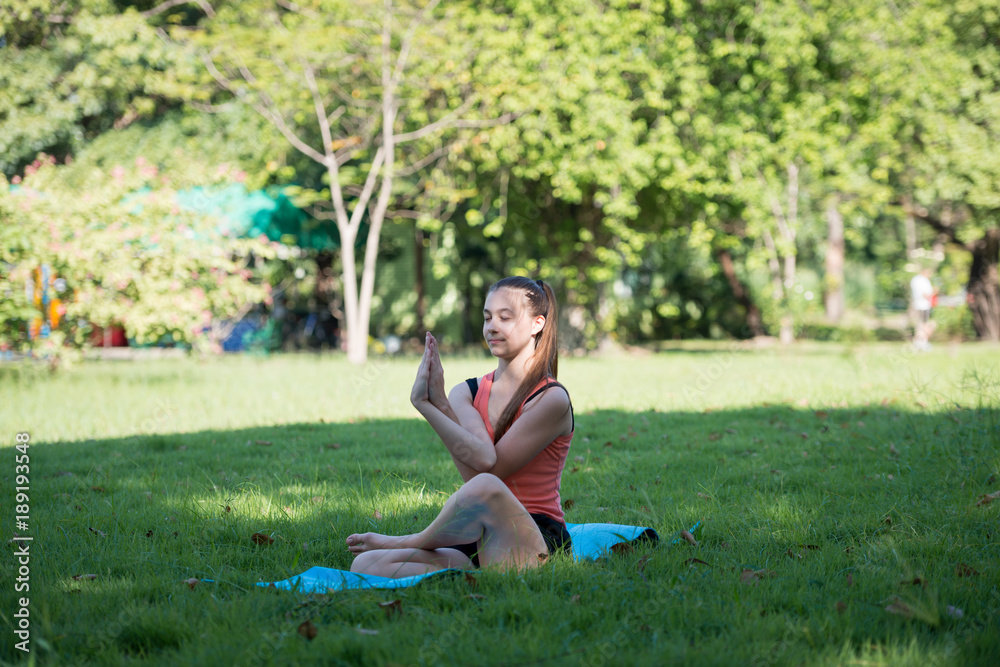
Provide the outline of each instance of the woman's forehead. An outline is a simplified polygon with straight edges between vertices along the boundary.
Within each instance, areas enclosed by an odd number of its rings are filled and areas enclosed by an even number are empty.
[[[521,293],[507,288],[500,288],[490,292],[487,296],[484,309],[493,312],[498,312],[505,308],[515,312],[519,311]]]

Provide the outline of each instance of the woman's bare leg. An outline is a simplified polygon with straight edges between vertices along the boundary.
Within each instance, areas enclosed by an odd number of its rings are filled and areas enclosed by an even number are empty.
[[[540,555],[547,555],[547,548],[535,522],[502,481],[494,475],[480,474],[468,481],[448,499],[440,513],[428,527],[419,533],[402,536],[387,536],[374,533],[354,534],[347,538],[348,547],[355,554],[388,549],[410,549],[433,550],[451,545],[480,542],[479,560],[483,566],[498,565],[529,567],[541,563]]]
[[[470,569],[472,564],[468,557],[460,551],[448,548],[435,549],[437,550],[413,549],[394,549],[366,551],[357,555],[351,566],[351,571],[393,578],[401,578],[418,575],[449,568]]]

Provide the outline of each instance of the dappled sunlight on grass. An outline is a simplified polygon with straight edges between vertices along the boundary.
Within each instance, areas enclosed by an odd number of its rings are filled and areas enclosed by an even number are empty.
[[[54,651],[99,663],[144,662],[268,664],[263,647],[280,649],[281,661],[307,662],[317,655],[353,655],[356,662],[412,662],[414,656],[463,655],[484,663],[496,657],[481,647],[516,642],[504,660],[578,660],[588,655],[635,664],[711,661],[721,655],[740,663],[784,663],[969,664],[1000,651],[1000,593],[995,589],[1000,502],[977,506],[978,499],[1000,487],[1000,392],[983,373],[967,373],[972,356],[919,359],[932,384],[914,392],[890,363],[867,351],[852,363],[813,352],[795,357],[738,355],[728,369],[737,388],[718,381],[684,398],[692,407],[679,410],[686,372],[726,358],[671,352],[648,359],[566,364],[577,413],[577,430],[561,483],[567,521],[624,523],[654,527],[663,542],[586,564],[559,557],[525,573],[478,572],[471,583],[463,577],[428,582],[412,589],[318,596],[268,592],[255,584],[283,579],[316,565],[348,569],[352,559],[343,540],[353,532],[411,533],[426,527],[461,480],[433,432],[408,412],[360,419],[368,397],[339,398],[338,415],[306,418],[317,407],[279,402],[286,414],[249,413],[239,391],[195,410],[179,409],[170,423],[136,429],[131,407],[113,408],[121,421],[107,431],[80,416],[92,435],[32,445],[32,532],[46,557],[33,562],[33,613]],[[124,380],[129,405],[203,400],[196,364],[178,368],[129,366]],[[27,420],[39,418],[30,400],[79,381],[56,377],[17,399]],[[276,386],[308,368],[297,360],[271,360],[257,366],[277,373]],[[396,393],[413,369],[393,361],[380,371]],[[219,383],[237,385],[248,366],[227,359],[218,370]],[[295,631],[307,619],[321,631],[311,644]],[[696,546],[673,539],[700,520]],[[391,616],[378,603],[399,599],[402,614]],[[865,364],[872,376],[867,389],[855,384]],[[60,419],[69,423],[80,408],[70,401]],[[748,394],[753,377],[773,376]],[[182,399],[170,398],[180,386],[195,393]],[[101,382],[110,382],[106,367],[95,368]]]

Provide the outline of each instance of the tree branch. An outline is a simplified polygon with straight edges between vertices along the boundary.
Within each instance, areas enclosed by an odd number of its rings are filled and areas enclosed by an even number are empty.
[[[475,99],[469,98],[460,107],[443,118],[418,130],[398,135],[394,138],[396,143],[403,143],[420,139],[446,127],[467,128],[486,128],[507,124],[522,116],[523,112],[509,112],[497,118],[482,121],[451,118],[447,116],[455,116],[470,108]]]
[[[211,18],[215,16],[215,11],[206,0],[168,0],[155,7],[140,13],[143,17],[148,18],[152,16],[157,15],[176,6],[186,4],[197,4],[207,16]]]
[[[447,154],[456,142],[451,143],[440,147],[406,168],[397,170],[396,174],[402,176],[408,176],[413,174],[439,158]]]
[[[317,20],[321,19],[322,17],[319,13],[305,8],[289,0],[276,0],[276,4],[292,12],[297,13],[312,19]]]
[[[400,49],[396,64],[391,77],[394,89],[398,85],[403,73],[412,43],[412,41],[418,27],[423,23],[423,19],[425,15],[430,13],[439,4],[440,0],[431,0],[418,14],[411,22],[401,43]]]
[[[380,146],[377,150],[363,188],[359,196],[350,220],[350,226],[355,229],[359,228],[362,215],[366,209],[372,195],[377,177],[384,161],[385,155],[384,147]]]
[[[966,243],[961,241],[957,234],[957,229],[954,225],[946,224],[939,217],[932,214],[927,208],[904,200],[900,203],[905,212],[922,221],[938,232],[947,236],[951,242],[972,252],[974,248],[974,243]]]

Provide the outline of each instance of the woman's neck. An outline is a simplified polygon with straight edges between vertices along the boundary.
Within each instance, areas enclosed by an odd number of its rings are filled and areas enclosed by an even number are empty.
[[[494,374],[493,383],[499,383],[502,379],[504,385],[519,386],[528,374],[528,365],[533,355],[534,350],[526,347],[520,354],[510,360],[501,358],[498,363],[498,367]]]

